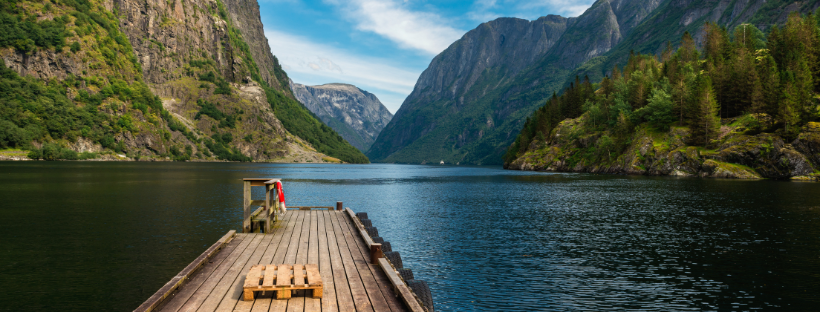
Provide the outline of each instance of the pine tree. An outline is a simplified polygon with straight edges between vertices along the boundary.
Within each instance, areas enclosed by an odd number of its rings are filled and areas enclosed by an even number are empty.
[[[779,104],[783,93],[780,86],[780,75],[774,58],[769,54],[764,51],[758,56],[758,60],[757,68],[760,79],[761,91],[761,101],[757,111],[768,116],[769,127],[774,126],[775,117],[779,112]]]
[[[696,93],[694,105],[694,113],[690,124],[691,134],[691,140],[694,145],[709,146],[713,140],[717,139],[719,133],[720,123],[720,119],[718,116],[719,106],[715,98],[715,94],[712,87],[711,82],[708,76],[700,76],[697,82]]]

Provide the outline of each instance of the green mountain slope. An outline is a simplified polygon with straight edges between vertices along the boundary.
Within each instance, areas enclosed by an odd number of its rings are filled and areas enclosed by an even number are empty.
[[[505,157],[505,167],[513,169],[632,174],[667,175],[754,179],[762,178],[820,180],[820,113],[820,22],[812,15],[801,17],[795,14],[780,28],[773,28],[766,38],[754,25],[742,24],[731,31],[711,23],[704,25],[703,50],[698,52],[695,40],[686,32],[677,51],[667,50],[661,56],[632,54],[623,67],[618,67],[596,87],[588,82],[575,83],[560,96],[553,97],[529,118]]]
[[[264,161],[325,161],[327,155],[349,162],[367,162],[366,157],[325,126],[294,100],[287,86],[287,77],[272,54],[262,63],[274,66],[260,71],[254,58],[270,50],[255,51],[264,46],[255,40],[246,40],[231,18],[244,20],[244,31],[261,30],[256,1],[230,0],[231,14],[222,1],[135,1],[62,0],[58,1],[4,1],[0,11],[0,56],[4,62],[0,101],[1,137],[15,137],[0,141],[1,148],[30,151],[33,158],[42,155],[46,147],[104,159],[146,159]],[[255,16],[242,10],[255,5]]]
[[[487,67],[478,59],[452,57],[451,55],[495,54],[496,46],[503,46],[501,38],[509,38],[512,34],[499,31],[488,36],[482,29],[498,27],[499,21],[489,22],[470,32],[437,57],[419,79],[414,90],[368,152],[368,156],[374,161],[415,163],[444,160],[449,163],[501,164],[502,157],[529,115],[555,93],[568,86],[578,77],[588,76],[593,81],[599,81],[617,63],[624,63],[632,50],[644,53],[661,53],[668,41],[677,42],[684,31],[693,31],[697,40],[702,37],[701,27],[706,20],[730,27],[751,19],[764,25],[784,20],[790,11],[806,12],[817,7],[818,2],[776,1],[718,1],[696,0],[666,1],[623,1],[599,0],[578,18],[567,19],[550,39],[542,38],[505,51],[500,61]],[[481,75],[447,75],[460,69],[455,64],[479,68]],[[543,46],[548,47],[539,53],[527,53]],[[461,53],[465,46],[471,46],[469,53]],[[479,81],[484,85],[476,88]]]

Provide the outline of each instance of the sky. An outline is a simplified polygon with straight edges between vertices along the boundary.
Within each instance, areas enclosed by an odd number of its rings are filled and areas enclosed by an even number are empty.
[[[393,114],[397,111],[406,97],[411,93],[416,81],[434,57],[479,24],[501,17],[516,17],[531,20],[550,14],[568,17],[578,16],[592,4],[594,0],[524,0],[516,1],[506,0],[440,1],[412,0],[259,0],[260,14],[271,50],[294,82],[309,85],[319,85],[329,83],[348,83],[374,94]]]

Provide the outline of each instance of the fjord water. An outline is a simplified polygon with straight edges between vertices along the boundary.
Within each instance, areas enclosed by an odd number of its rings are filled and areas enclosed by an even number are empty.
[[[220,237],[241,224],[242,177],[278,177],[284,179],[288,205],[330,205],[340,200],[356,211],[368,212],[380,234],[402,255],[404,265],[430,285],[438,311],[623,310],[814,310],[820,303],[820,183],[808,183],[636,177],[506,171],[496,167],[444,166],[200,163],[1,162],[0,171],[0,310],[19,311],[71,310],[76,311],[131,311]]]

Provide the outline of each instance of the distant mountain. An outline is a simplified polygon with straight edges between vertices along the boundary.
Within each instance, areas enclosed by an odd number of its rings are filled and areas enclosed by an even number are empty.
[[[804,11],[817,7],[817,2],[762,0],[733,1],[697,0],[598,0],[578,18],[567,18],[551,15],[532,21],[510,18],[502,18],[482,24],[470,31],[437,56],[419,78],[413,91],[367,153],[371,161],[382,162],[417,163],[442,160],[449,163],[501,164],[504,151],[512,143],[528,116],[549,97],[573,81],[576,75],[589,75],[592,81],[597,81],[619,62],[623,65],[631,50],[644,53],[659,53],[669,40],[675,45],[685,30],[701,38],[701,28],[707,20],[731,27],[748,20],[764,26],[784,19],[792,11]]]
[[[295,97],[324,122],[338,133],[353,146],[364,152],[368,150],[378,135],[387,124],[394,117],[379,100],[376,96],[353,85],[335,83],[316,86],[307,86],[290,81],[290,87]]]

